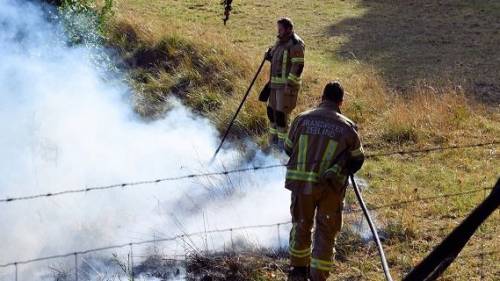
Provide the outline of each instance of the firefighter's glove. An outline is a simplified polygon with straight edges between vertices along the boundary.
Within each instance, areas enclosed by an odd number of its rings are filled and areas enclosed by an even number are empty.
[[[336,189],[340,192],[341,190],[345,185],[347,177],[341,167],[337,165],[334,165],[334,166],[326,170],[320,175],[320,179],[319,179],[321,184],[324,184]]]
[[[362,166],[364,162],[364,157],[360,158],[352,158],[347,161],[346,166],[346,173],[349,174],[355,174]]]
[[[265,56],[265,60],[271,61],[272,59],[272,47],[271,47],[266,51]]]

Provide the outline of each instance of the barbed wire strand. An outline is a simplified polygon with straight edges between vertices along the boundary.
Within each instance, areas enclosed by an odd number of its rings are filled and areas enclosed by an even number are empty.
[[[482,256],[489,256],[499,254],[500,250],[492,250],[488,251],[483,251],[469,252],[459,255],[455,260],[466,260]],[[186,260],[184,254],[166,254],[159,256],[161,255],[153,256],[163,261],[168,262],[185,262]],[[262,252],[249,250],[239,252],[238,250],[238,254],[262,254]],[[134,258],[141,258],[146,259],[152,257],[152,255],[134,255]],[[216,258],[221,256],[221,254],[226,254],[226,252],[213,252],[213,257]]]
[[[375,210],[400,206],[405,205],[412,203],[426,201],[438,199],[443,198],[447,198],[461,196],[469,194],[478,193],[484,191],[492,190],[494,188],[490,187],[486,187],[484,188],[476,189],[464,191],[463,192],[451,193],[440,195],[425,197],[418,198],[411,200],[398,201],[398,202],[382,205],[376,206],[368,209],[372,210]]]
[[[264,224],[247,226],[243,226],[221,229],[216,229],[185,234],[164,238],[158,238],[147,240],[119,244],[78,251],[74,251],[69,253],[42,257],[21,261],[11,262],[3,264],[0,264],[0,268],[6,268],[4,267],[14,266],[48,260],[70,257],[76,255],[88,254],[90,253],[122,248],[132,246],[136,246],[161,242],[175,241],[179,239],[183,239],[187,237],[195,236],[218,233],[223,233],[251,229],[266,228],[287,225],[291,224],[291,221],[269,224]],[[443,194],[445,195],[422,198],[415,200],[400,201],[395,203],[379,206],[375,206],[368,209],[372,210],[376,210],[384,208],[391,208],[399,206],[404,206],[410,203],[421,201],[435,200],[440,198],[456,196],[460,196],[468,194],[480,192],[491,188],[482,188],[459,193]],[[352,209],[344,211],[344,213],[348,213],[361,212],[361,209]]]
[[[175,181],[205,177],[222,176],[231,174],[279,168],[288,166],[291,164],[272,164],[274,165],[258,166],[254,166],[229,170],[194,174],[190,174],[179,176],[168,177],[151,180],[147,180],[121,183],[101,186],[89,187],[77,189],[52,192],[47,193],[14,197],[8,197],[0,199],[0,203],[8,203],[16,201],[30,200],[47,197],[52,197],[70,194],[83,193],[121,188],[127,188],[146,185],[155,184],[168,181]],[[367,159],[372,158],[389,156],[394,155],[428,153],[443,150],[469,148],[500,144],[500,142],[495,141],[493,142],[472,144],[460,146],[437,147],[418,150],[397,151],[371,154],[366,155]]]
[[[171,237],[163,238],[158,238],[147,240],[125,243],[101,247],[78,251],[74,251],[69,253],[42,257],[20,261],[15,262],[11,262],[4,264],[0,264],[0,268],[3,268],[16,265],[27,264],[42,261],[70,257],[76,255],[81,255],[115,249],[123,248],[131,246],[137,246],[154,243],[163,242],[175,241],[190,236],[196,236],[208,234],[218,233],[222,233],[241,230],[274,227],[279,224],[280,225],[284,225],[292,223],[288,221],[286,222],[277,223],[269,224],[264,224],[247,226],[243,226],[221,229],[214,229],[212,230],[195,232],[187,234],[176,235]]]
[[[403,150],[387,152],[383,152],[371,154],[367,155],[367,158],[381,157],[386,156],[412,154],[427,153],[446,150],[463,149],[467,148],[471,148],[482,147],[490,145],[496,145],[500,144],[500,141],[493,141],[491,142],[480,143],[461,145],[441,146],[427,148],[410,150]]]

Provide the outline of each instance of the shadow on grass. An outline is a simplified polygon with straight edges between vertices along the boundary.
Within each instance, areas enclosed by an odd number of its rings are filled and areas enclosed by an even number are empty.
[[[336,51],[335,56],[363,61],[375,65],[394,88],[404,91],[422,81],[437,86],[455,83],[462,85],[467,92],[472,92],[476,98],[484,102],[500,102],[500,40],[500,1],[494,0],[408,0],[402,1],[380,0],[366,0],[359,3],[366,12],[360,17],[350,18],[328,27],[326,31],[329,36],[345,36],[348,40]]]

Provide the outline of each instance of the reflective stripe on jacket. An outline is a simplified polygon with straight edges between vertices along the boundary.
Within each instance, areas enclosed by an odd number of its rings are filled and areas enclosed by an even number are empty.
[[[285,149],[290,158],[288,163],[285,187],[293,191],[302,191],[309,194],[314,185],[319,183],[320,176],[327,170],[332,171],[340,177],[345,177],[344,170],[346,162],[349,158],[355,158],[364,159],[364,152],[354,123],[340,113],[338,108],[334,103],[326,101],[322,103],[316,108],[305,112],[296,117],[292,124],[287,138],[285,142]]]
[[[278,40],[272,48],[270,53],[271,55],[271,88],[277,89],[278,88],[284,88],[287,84],[290,86],[298,89],[301,85],[301,76],[304,65],[304,58],[305,46],[303,41],[299,36],[292,32],[288,40]]]

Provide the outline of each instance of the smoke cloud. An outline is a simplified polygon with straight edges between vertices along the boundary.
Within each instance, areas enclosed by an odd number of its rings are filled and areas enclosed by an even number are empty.
[[[144,122],[131,110],[131,90],[122,77],[105,73],[96,66],[94,57],[107,54],[104,49],[69,45],[59,22],[47,20],[46,12],[36,2],[0,0],[0,198],[133,181],[160,178],[222,169],[222,164],[227,169],[248,165],[238,151],[229,147],[224,150],[214,165],[208,164],[218,141],[218,133],[209,121],[194,114],[176,100],[170,100],[172,108],[163,119],[152,122]],[[0,264],[42,256],[56,254],[126,242],[200,231],[246,225],[272,223],[289,220],[289,194],[283,187],[284,169],[271,170],[200,179],[161,183],[151,186],[77,194],[37,200],[0,204]],[[246,235],[248,239],[264,246],[276,242],[274,232],[258,236]],[[258,153],[252,161],[262,164],[277,164],[278,159]],[[0,280],[12,280],[12,268],[0,270]],[[27,265],[19,269],[26,271],[24,280],[37,280]],[[210,242],[213,246],[224,247],[224,239]]]

